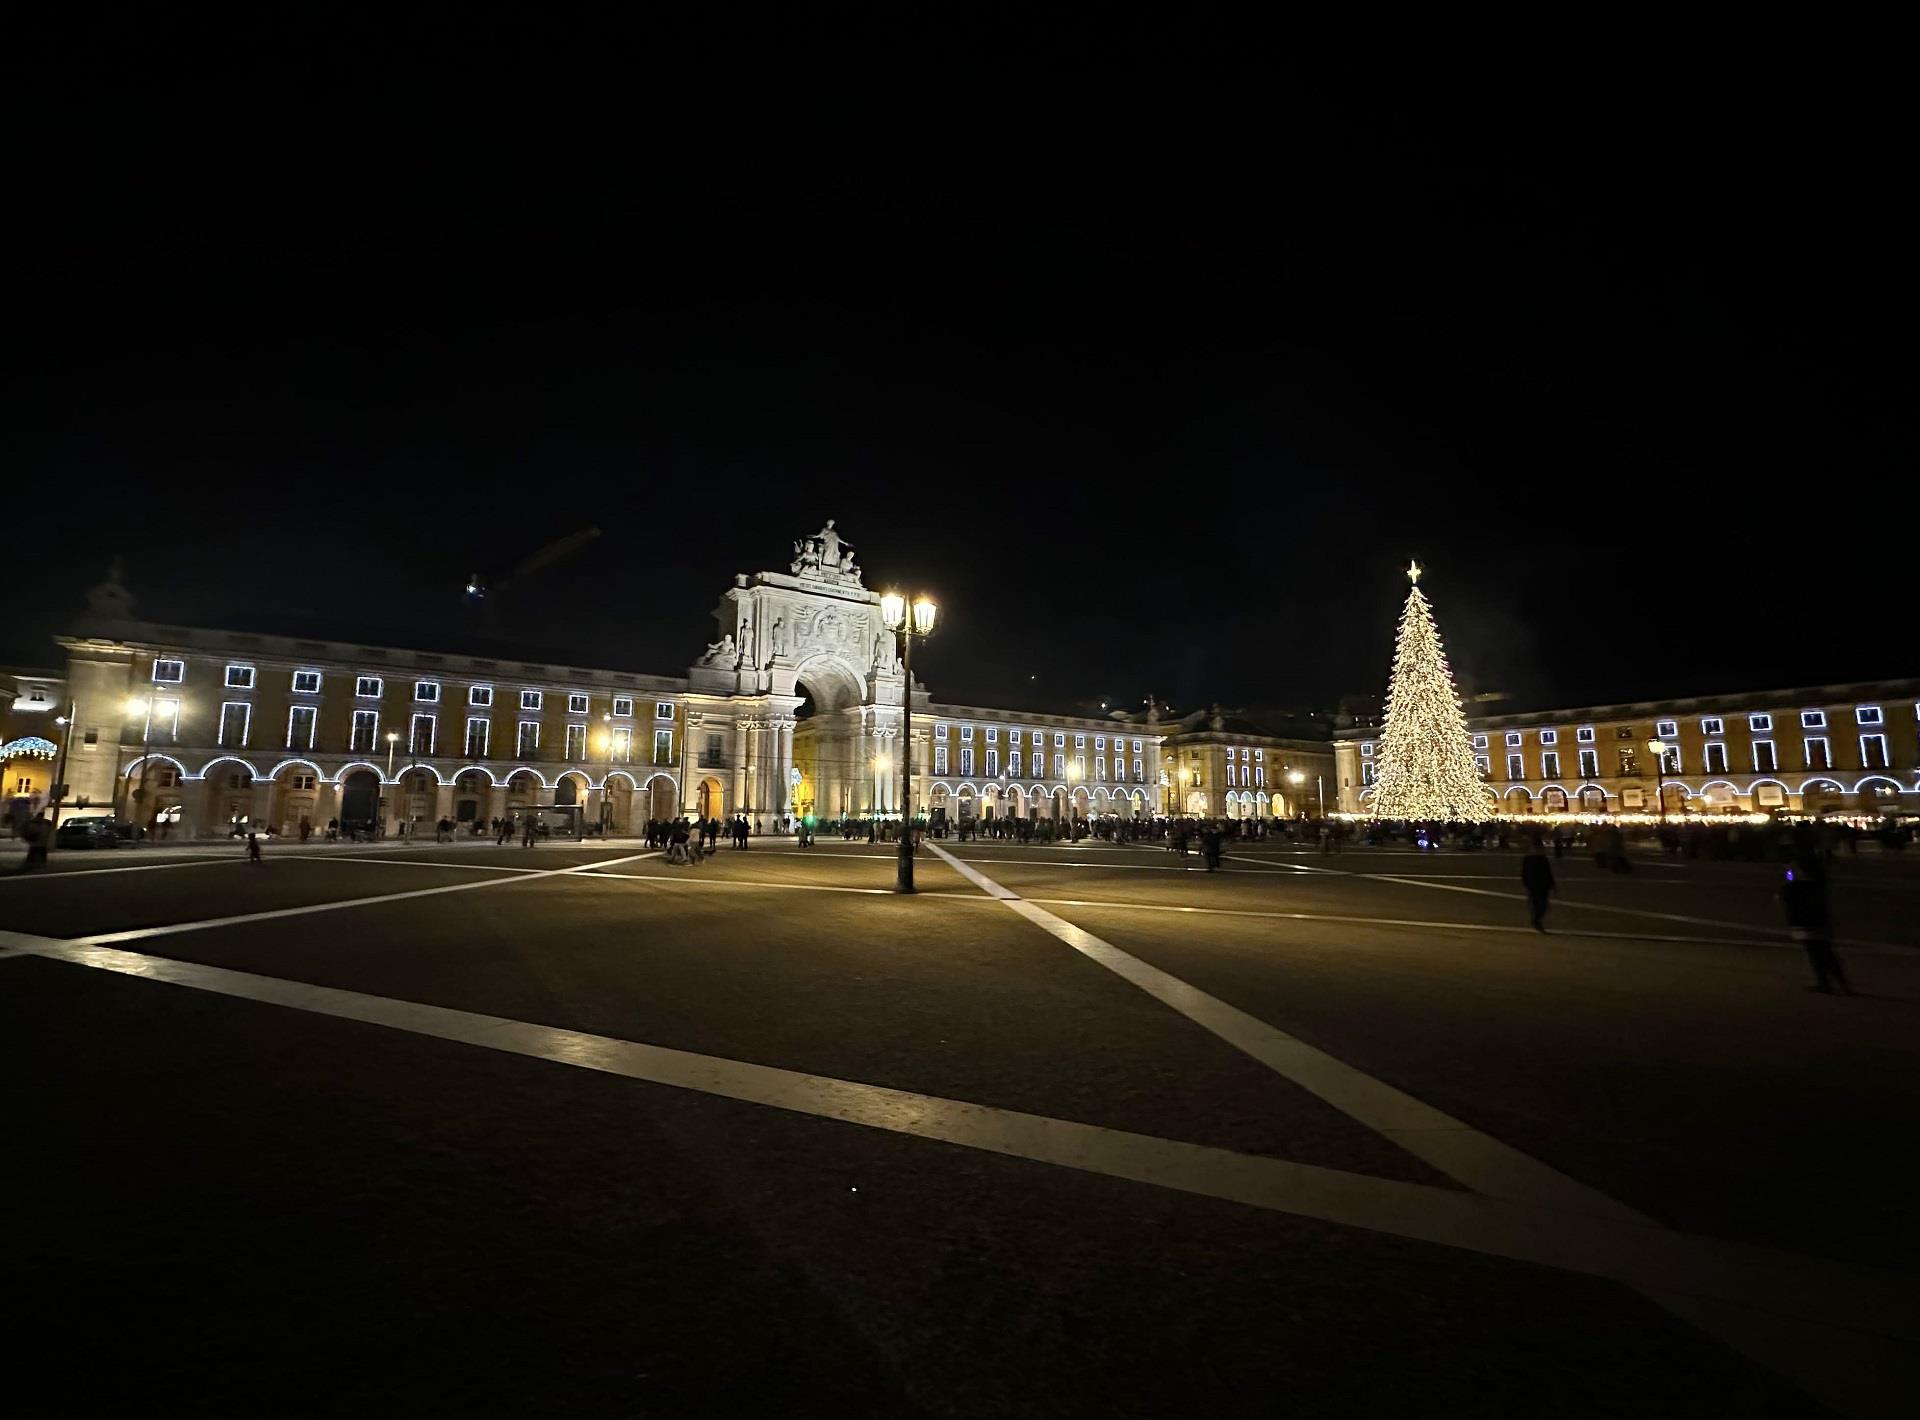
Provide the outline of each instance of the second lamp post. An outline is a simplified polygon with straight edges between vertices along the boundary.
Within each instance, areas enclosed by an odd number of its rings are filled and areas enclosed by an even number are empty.
[[[937,613],[936,603],[922,594],[912,600],[910,621],[908,598],[899,592],[886,592],[880,598],[882,618],[887,628],[900,636],[903,667],[902,713],[902,812],[898,850],[896,892],[914,893],[912,774],[913,770],[911,646],[914,638],[932,635]]]

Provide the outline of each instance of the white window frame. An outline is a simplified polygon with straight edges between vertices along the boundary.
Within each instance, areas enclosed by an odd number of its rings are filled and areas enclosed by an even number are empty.
[[[940,742],[948,741],[949,736],[949,726],[944,722],[936,722],[935,729],[935,741]]]
[[[1819,729],[1823,730],[1827,728],[1827,719],[1825,710],[1804,710],[1800,712],[1800,724],[1803,729]]]
[[[1064,732],[1056,731],[1053,736],[1053,743],[1056,748],[1065,746],[1066,738]]]
[[[383,677],[356,673],[355,682],[355,698],[380,699],[384,690]],[[371,691],[364,688],[370,684],[374,687]]]
[[[1600,777],[1598,755],[1597,748],[1581,748],[1577,750],[1580,777],[1583,781],[1591,781]]]
[[[1775,741],[1771,739],[1756,739],[1751,742],[1751,750],[1754,772],[1779,773],[1779,758]],[[1771,763],[1763,765],[1761,759],[1763,746]]]
[[[973,777],[974,760],[973,747],[969,744],[963,742],[961,747],[959,760],[960,768],[960,777],[969,779]]]
[[[1057,781],[1064,781],[1066,776],[1064,752],[1055,752],[1053,756],[1053,770],[1052,777]]]
[[[1488,736],[1484,733],[1479,733],[1472,736],[1472,748],[1484,750],[1488,748]]]
[[[481,759],[490,758],[490,717],[478,717],[468,716],[466,722],[463,743],[463,750],[467,757]],[[479,728],[479,746],[477,752],[474,747],[475,727]]]
[[[936,744],[934,750],[934,768],[933,772],[937,775],[944,775],[948,773],[948,758],[947,747],[943,744]]]
[[[1875,705],[1863,705],[1855,707],[1856,724],[1863,726],[1880,726],[1885,722],[1882,707]]]
[[[289,707],[287,731],[287,748],[312,750],[317,732],[318,707],[310,704],[296,704]],[[307,718],[307,732],[304,742],[297,737],[296,727],[303,712]]]
[[[537,720],[522,720],[517,721],[515,744],[515,757],[522,760],[538,757],[541,721]],[[532,754],[527,753],[526,740],[529,729],[532,733]]]
[[[519,710],[523,712],[529,711],[538,712],[543,709],[543,693],[538,690],[523,689],[520,693],[519,702]]]
[[[415,681],[413,698],[416,703],[440,704],[440,682],[432,680]]]
[[[490,684],[477,684],[470,686],[468,702],[469,708],[482,708],[491,709],[493,705],[493,693],[494,687]]]
[[[1557,745],[1557,731],[1552,729],[1544,729],[1539,732],[1539,740],[1542,745]]]
[[[1724,717],[1712,716],[1702,718],[1700,723],[1702,735],[1719,736],[1724,735]]]
[[[1507,732],[1505,738],[1506,748],[1520,748],[1523,743],[1523,734],[1519,732]]]
[[[348,753],[367,754],[376,752],[379,741],[379,711],[375,709],[355,709],[350,716]],[[363,748],[359,743],[359,728],[364,716],[370,723],[367,744]]]
[[[1131,746],[1132,752],[1138,754],[1142,752],[1142,741],[1138,739],[1133,739]]]
[[[611,752],[614,760],[623,763],[630,763],[632,759],[632,749],[634,730],[631,725],[613,727],[610,732],[611,736]]]
[[[219,746],[245,747],[249,744],[252,706],[249,701],[222,701],[221,716],[217,733]],[[237,740],[229,741],[226,735],[227,712],[235,707],[242,711],[240,735]]]
[[[565,736],[563,748],[563,758],[570,762],[584,762],[587,756],[587,726],[583,723],[567,723],[565,730]],[[576,735],[578,743],[578,748],[576,753]]]
[[[632,697],[613,697],[611,712],[615,718],[631,718],[633,714],[633,706],[634,702]]]
[[[1106,758],[1104,754],[1096,754],[1094,762],[1095,767],[1094,774],[1096,781],[1104,782],[1107,778],[1106,767]]]
[[[1474,762],[1477,770],[1482,777],[1491,778],[1490,755],[1475,755]]]
[[[183,658],[166,657],[155,659],[152,664],[151,679],[154,684],[171,685],[179,685],[184,683],[186,664]],[[175,673],[169,676],[161,674],[164,667],[172,667]]]
[[[675,703],[670,701],[656,701],[654,719],[659,720],[672,720],[676,718]]]
[[[408,744],[410,754],[426,753],[430,755],[434,753],[437,742],[437,715],[429,712],[414,712],[410,719]],[[418,748],[419,737],[418,732],[422,721],[426,722],[426,749],[423,751]]]
[[[1095,750],[1105,751],[1106,746],[1106,737],[1102,735],[1095,736]]]
[[[224,688],[231,689],[254,690],[256,681],[256,671],[254,665],[247,663],[228,663],[225,668]],[[236,679],[236,673],[243,675],[244,679]]]
[[[1656,737],[1666,740],[1674,740],[1678,738],[1677,722],[1672,720],[1663,720],[1656,723]]]
[[[590,697],[588,693],[578,692],[568,692],[568,713],[572,715],[586,715],[590,713]]]
[[[1557,750],[1542,751],[1541,760],[1541,778],[1550,780],[1560,778],[1559,754]]]
[[[1749,715],[1749,729],[1753,732],[1768,734],[1772,733],[1772,716],[1768,713],[1754,712]]]
[[[1008,751],[1008,774],[1012,777],[1019,777],[1023,774],[1024,754],[1020,748],[1010,747]]]
[[[324,683],[323,673],[316,669],[294,669],[291,679],[291,694],[316,695],[321,693]],[[303,677],[311,677],[311,684],[306,686],[301,683]]]
[[[1595,726],[1583,726],[1576,729],[1576,744],[1592,744],[1596,742],[1597,736]]]
[[[970,724],[961,726],[961,739],[962,743],[970,743],[974,737],[974,726]]]
[[[1374,753],[1375,747],[1373,743],[1367,742],[1360,745],[1360,753],[1363,758],[1371,758]],[[1516,743],[1510,739],[1509,744]]]
[[[1008,741],[1010,746],[1019,746],[1023,744],[1023,734],[1020,728],[1010,727],[1008,733]]]
[[[993,778],[999,776],[999,749],[995,746],[989,745],[985,752],[985,777]]]
[[[1143,761],[1140,759],[1133,759],[1133,777],[1135,782],[1145,782],[1144,776],[1142,770]]]
[[[1522,781],[1526,778],[1524,766],[1524,755],[1516,752],[1509,752],[1506,756],[1506,778],[1510,781]],[[1363,765],[1363,769],[1370,769],[1371,765]]]
[[[656,728],[654,732],[654,741],[653,748],[654,762],[663,765],[672,763],[673,755],[672,747],[674,730]],[[666,751],[663,758],[661,754],[661,745],[664,736]]]
[[[1861,766],[1863,770],[1891,770],[1892,764],[1888,749],[1888,736],[1884,733],[1860,734]],[[1869,744],[1877,744],[1879,764],[1870,762],[1873,757],[1868,751]]]
[[[1817,770],[1830,771],[1834,767],[1830,739],[1825,736],[1803,737],[1803,760],[1809,770]],[[1814,746],[1818,745],[1820,750],[1820,763],[1815,763]]]
[[[1703,759],[1703,773],[1730,773],[1728,768],[1729,760],[1726,744],[1722,741],[1711,741],[1704,746]],[[1720,762],[1717,767],[1713,763],[1717,749]]]
[[[1083,734],[1076,734],[1075,739],[1075,746],[1076,750],[1084,750],[1086,746],[1086,736]]]

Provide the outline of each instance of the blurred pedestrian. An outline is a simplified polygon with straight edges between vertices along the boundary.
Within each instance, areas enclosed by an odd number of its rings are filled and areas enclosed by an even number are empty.
[[[1548,908],[1550,895],[1557,889],[1552,866],[1539,835],[1535,834],[1531,838],[1527,851],[1522,859],[1520,874],[1523,888],[1528,900],[1531,923],[1536,931],[1545,933],[1544,921]]]
[[[1815,854],[1803,854],[1795,857],[1787,869],[1780,895],[1786,919],[1794,937],[1804,946],[1816,978],[1815,990],[1831,994],[1836,984],[1844,994],[1855,994],[1832,944],[1829,885],[1824,866]]]
[[[246,840],[248,862],[259,863],[263,861],[257,831],[249,830]]]
[[[47,865],[48,843],[53,831],[50,823],[43,812],[24,822],[20,829],[20,837],[27,843],[27,853],[23,863],[14,871],[21,873],[44,871]]]

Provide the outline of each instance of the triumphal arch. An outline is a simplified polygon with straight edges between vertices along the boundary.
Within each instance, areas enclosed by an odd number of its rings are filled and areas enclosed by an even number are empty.
[[[853,548],[830,519],[819,532],[795,542],[788,570],[738,575],[713,612],[720,635],[690,668],[684,708],[688,810],[710,816],[733,811],[764,819],[807,812],[828,816],[898,813],[902,800],[902,706],[908,690],[894,635],[881,621],[879,593],[866,587]],[[926,707],[926,691],[913,690],[916,713]]]

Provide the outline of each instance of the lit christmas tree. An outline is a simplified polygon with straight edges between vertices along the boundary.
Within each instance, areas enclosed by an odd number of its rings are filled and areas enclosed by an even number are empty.
[[[1422,570],[1416,562],[1407,569],[1412,586],[1400,621],[1383,732],[1377,753],[1375,791],[1369,807],[1374,815],[1389,819],[1481,821],[1491,817],[1490,799],[1476,768],[1465,720],[1428,601],[1416,586]]]

